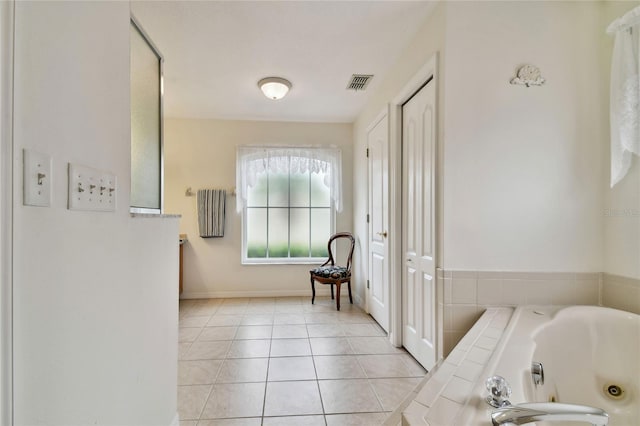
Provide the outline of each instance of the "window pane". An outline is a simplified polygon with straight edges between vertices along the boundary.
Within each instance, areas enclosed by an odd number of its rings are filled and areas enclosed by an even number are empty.
[[[309,257],[310,236],[309,221],[309,209],[305,208],[290,209],[290,257]]]
[[[269,243],[268,247],[269,257],[288,257],[288,208],[269,208],[268,213],[269,220],[268,227],[268,239]]]
[[[310,202],[309,197],[309,171],[303,174],[296,173],[290,175],[290,202],[292,207],[308,207]]]
[[[315,208],[311,210],[311,257],[328,257],[327,245],[331,232],[331,217],[329,208]]]
[[[324,183],[324,178],[325,174],[321,172],[319,173],[311,173],[311,207],[330,207],[330,190]]]
[[[273,173],[269,172],[269,181],[268,185],[269,189],[268,200],[270,207],[287,207],[289,204],[289,177],[288,173]]]
[[[256,182],[253,187],[248,187],[247,198],[247,207],[267,207],[267,183],[268,181],[266,172],[262,174],[257,175]]]
[[[247,258],[265,258],[267,254],[267,208],[246,208],[247,222],[246,228],[247,236]]]

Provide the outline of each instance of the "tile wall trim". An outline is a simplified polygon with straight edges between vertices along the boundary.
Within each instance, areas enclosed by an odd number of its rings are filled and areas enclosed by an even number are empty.
[[[616,309],[620,309],[638,314],[640,314],[640,279],[639,279],[604,273],[602,283],[602,305]]]

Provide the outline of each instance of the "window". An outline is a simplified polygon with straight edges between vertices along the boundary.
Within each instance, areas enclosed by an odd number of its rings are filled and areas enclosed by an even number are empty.
[[[238,181],[246,183],[238,185],[239,210],[243,215],[243,263],[301,263],[314,262],[327,257],[327,243],[330,236],[334,231],[336,198],[332,179],[338,174],[339,162],[326,161],[318,158],[318,152],[305,152],[276,149],[262,148],[243,158],[240,149],[238,155]]]

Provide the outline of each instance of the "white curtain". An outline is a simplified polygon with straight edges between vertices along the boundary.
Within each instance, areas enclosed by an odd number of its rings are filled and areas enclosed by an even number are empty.
[[[639,47],[640,25],[640,7],[636,7],[628,13],[612,22],[607,29],[607,33],[615,36],[615,39],[611,70],[610,103],[611,149],[611,187],[618,183],[626,174],[631,166],[632,154],[640,155],[640,56]]]
[[[241,213],[247,201],[248,188],[253,186],[256,182],[258,175],[269,171],[275,173],[304,173],[308,171],[312,173],[324,172],[324,183],[330,190],[330,194],[334,207],[338,212],[342,211],[342,192],[341,187],[342,175],[341,150],[336,148],[300,147],[272,147],[264,146],[260,147],[245,146],[237,148],[236,171],[236,189],[237,211]]]

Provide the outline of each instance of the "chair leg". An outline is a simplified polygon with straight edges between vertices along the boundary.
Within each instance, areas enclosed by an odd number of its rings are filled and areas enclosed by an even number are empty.
[[[331,290],[331,297],[333,301],[334,298],[334,289],[333,284],[330,284]]]
[[[311,281],[312,295],[312,304],[314,304],[315,296],[315,288],[314,279],[312,275],[310,281]]]
[[[336,295],[337,311],[341,310],[340,309],[340,297],[341,283],[339,282],[336,283],[337,290]]]
[[[351,284],[350,280],[346,283],[348,283],[348,288],[350,303],[353,304],[352,293],[351,288]]]

